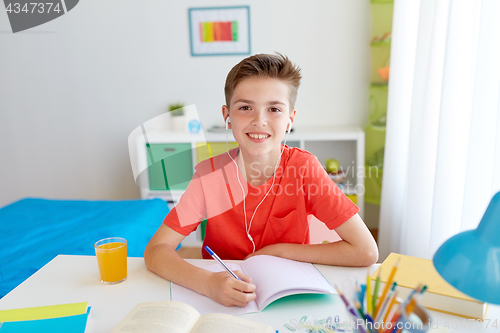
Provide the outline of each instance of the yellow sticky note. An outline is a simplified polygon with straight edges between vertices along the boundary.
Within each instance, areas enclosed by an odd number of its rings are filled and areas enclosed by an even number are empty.
[[[56,318],[75,315],[83,314],[87,312],[88,302],[83,302],[79,303],[63,304],[57,305],[45,306],[25,308],[4,310],[0,310],[0,322],[22,321],[29,320],[34,320]]]

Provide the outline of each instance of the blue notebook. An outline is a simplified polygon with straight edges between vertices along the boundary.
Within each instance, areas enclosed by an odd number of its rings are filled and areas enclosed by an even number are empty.
[[[91,308],[89,306],[86,313],[78,315],[47,319],[16,321],[0,323],[0,333],[31,333],[35,332],[40,333],[82,333],[86,332]]]

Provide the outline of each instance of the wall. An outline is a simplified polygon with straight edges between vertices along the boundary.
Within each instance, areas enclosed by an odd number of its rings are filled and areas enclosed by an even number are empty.
[[[128,157],[127,136],[138,125],[164,112],[168,104],[177,101],[196,105],[205,127],[222,123],[221,106],[224,102],[223,87],[226,75],[232,66],[241,60],[242,56],[190,57],[187,9],[193,7],[236,5],[250,5],[252,53],[269,53],[278,51],[287,55],[302,67],[303,79],[297,103],[298,115],[294,126],[365,124],[368,104],[370,15],[368,2],[363,0],[337,1],[260,0],[238,1],[82,0],[75,8],[58,19],[23,32],[12,34],[4,7],[0,8],[0,206],[27,196],[85,199],[123,199],[139,197],[139,190],[134,183]]]

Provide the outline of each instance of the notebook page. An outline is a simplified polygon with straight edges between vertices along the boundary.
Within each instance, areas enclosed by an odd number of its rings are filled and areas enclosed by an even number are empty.
[[[257,296],[256,301],[260,311],[271,302],[281,297],[299,293],[311,293],[316,292],[323,293],[336,294],[336,291],[313,265],[309,263],[299,262],[287,259],[264,255],[260,255],[245,260],[241,265],[245,274],[250,276],[256,286],[256,290]]]
[[[212,313],[222,313],[234,315],[257,312],[259,311],[255,301],[251,302],[244,308],[235,306],[231,307],[227,307],[216,302],[211,299],[192,290],[184,287],[172,282],[171,285],[171,300],[186,303],[193,307],[202,315]],[[214,272],[226,271],[220,264],[211,265],[201,268]],[[225,263],[233,272],[237,270],[242,270],[240,266],[233,263]]]

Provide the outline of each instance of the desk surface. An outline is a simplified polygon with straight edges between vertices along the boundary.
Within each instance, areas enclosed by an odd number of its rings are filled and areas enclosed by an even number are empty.
[[[59,255],[37,272],[0,300],[0,310],[7,309],[78,302],[89,302],[92,308],[90,333],[110,332],[132,309],[139,302],[170,300],[170,283],[146,269],[143,258],[128,258],[128,280],[117,285],[104,285],[99,282],[99,275],[95,256],[77,256]],[[339,315],[341,323],[350,319],[338,295],[297,295],[277,301],[266,308],[263,312],[243,315],[247,319],[268,324],[281,332],[289,332],[283,325],[294,320],[299,321],[305,315],[323,319],[332,316]],[[316,265],[318,269],[331,283],[335,283],[348,295],[353,293],[354,280],[364,281],[366,277],[366,268],[353,268]],[[463,318],[432,312],[432,318],[438,321],[440,327],[447,323],[451,326],[455,322],[459,329],[450,329],[450,332],[477,332],[481,330],[458,327],[464,322]],[[491,305],[486,318],[497,319],[500,326],[500,307]],[[193,260],[186,260],[200,267],[213,264],[213,260]],[[500,333],[500,328],[490,326],[488,330],[484,329],[480,332],[493,332]],[[374,271],[377,266],[375,265],[370,268]]]

